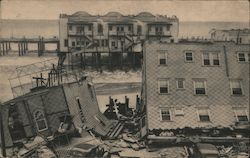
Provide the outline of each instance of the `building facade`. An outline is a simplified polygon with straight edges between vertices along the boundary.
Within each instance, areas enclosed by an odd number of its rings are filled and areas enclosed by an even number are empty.
[[[250,29],[238,29],[224,30],[212,29],[210,32],[211,38],[212,40],[217,41],[233,41],[238,44],[250,44]]]
[[[249,125],[249,63],[250,57],[249,50],[249,46],[237,44],[233,42],[194,42],[172,43],[161,43],[156,41],[152,42],[149,41],[144,44],[143,66],[142,99],[142,106],[146,113],[146,120],[141,125],[142,135],[148,135],[148,139],[155,140],[160,136],[162,141],[169,136],[167,132],[173,132],[171,136],[177,136],[178,134],[197,135],[201,134],[203,130],[208,130],[210,134],[218,132],[216,136],[231,136],[232,132],[227,135],[220,130],[230,131],[239,129],[241,124]]]
[[[73,82],[67,83],[58,86],[46,87],[39,87],[24,95],[15,98],[4,103],[2,107],[3,128],[4,130],[6,148],[7,147],[15,146],[19,142],[42,134],[44,137],[53,136],[54,140],[60,133],[73,134],[78,129],[85,127],[100,136],[111,136],[108,134],[113,132],[112,129],[118,123],[109,120],[100,112],[97,101],[93,85],[89,80],[81,80]]]
[[[83,66],[88,65],[99,65],[97,64],[105,65],[110,64],[110,61],[113,61],[113,65],[117,65],[117,63],[121,63],[124,65],[128,64],[134,60],[135,53],[141,53],[142,49],[142,41],[149,39],[155,39],[170,42],[177,42],[178,38],[179,21],[177,17],[170,17],[159,15],[157,16],[147,12],[143,12],[136,15],[123,15],[117,12],[110,12],[104,15],[91,15],[84,11],[80,12],[77,12],[71,15],[60,14],[59,27],[60,49],[61,52],[72,53],[66,62],[73,63],[79,63]]]

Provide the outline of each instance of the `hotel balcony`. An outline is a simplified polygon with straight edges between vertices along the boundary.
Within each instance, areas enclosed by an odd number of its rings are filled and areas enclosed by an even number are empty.
[[[68,35],[71,36],[92,36],[93,35],[92,31],[84,31],[80,32],[74,31],[68,31]]]
[[[150,31],[149,33],[148,31],[148,36],[151,37],[158,36],[167,37],[171,37],[172,36],[170,31],[156,31],[158,32],[154,31]]]

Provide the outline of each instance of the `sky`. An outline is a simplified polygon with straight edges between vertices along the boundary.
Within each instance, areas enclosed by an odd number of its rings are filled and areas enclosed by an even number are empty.
[[[171,0],[2,0],[2,4],[1,8],[2,19],[58,19],[60,13],[72,14],[77,11],[86,11],[92,14],[105,14],[110,11],[118,11],[124,14],[136,14],[143,11],[147,11],[156,14],[168,15],[169,16],[175,15],[182,21],[234,21],[249,22],[249,4],[248,0],[236,0],[222,1],[218,0],[208,1],[202,1],[198,0],[194,1],[188,0],[179,0],[175,1]]]

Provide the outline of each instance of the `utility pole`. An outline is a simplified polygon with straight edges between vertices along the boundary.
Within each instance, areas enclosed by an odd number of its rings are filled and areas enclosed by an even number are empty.
[[[0,39],[2,36],[2,9],[1,4],[2,6],[2,0],[0,0]]]
[[[3,125],[2,114],[2,106],[3,106],[0,101],[0,127],[1,137],[1,141],[2,155],[4,157],[6,157],[5,140],[4,131]]]

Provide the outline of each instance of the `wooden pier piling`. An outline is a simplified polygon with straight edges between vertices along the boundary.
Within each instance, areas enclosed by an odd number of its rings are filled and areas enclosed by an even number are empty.
[[[8,54],[8,53],[11,49],[11,44],[12,44],[16,43],[18,46],[18,55],[21,56],[22,56],[28,53],[29,47],[28,49],[28,45],[33,43],[38,45],[37,49],[38,55],[39,56],[43,55],[45,51],[45,47],[46,43],[56,44],[57,45],[57,49],[54,51],[58,52],[59,50],[59,39],[57,38],[45,38],[41,37],[37,38],[28,38],[24,37],[22,38],[0,38],[0,56],[3,56]]]
[[[2,47],[0,42],[0,56],[2,56]]]

